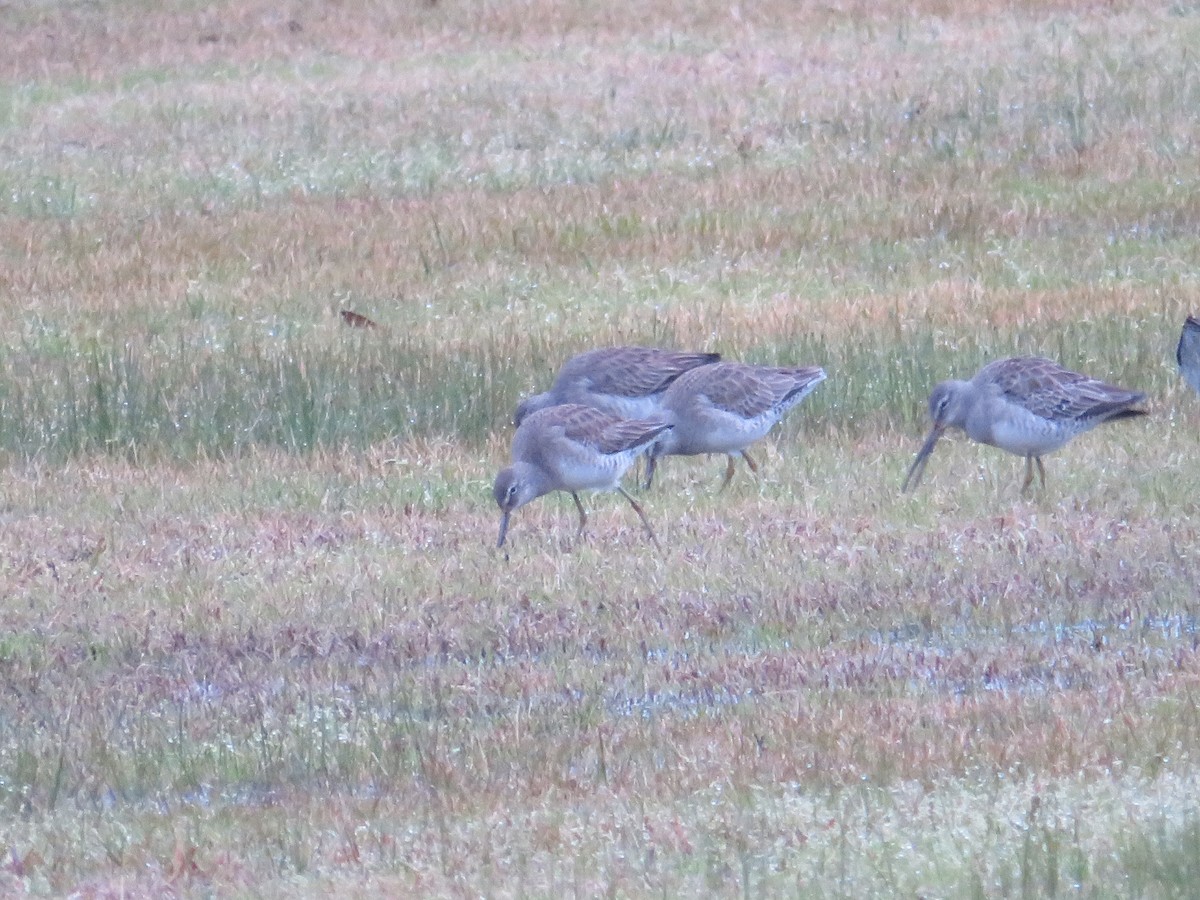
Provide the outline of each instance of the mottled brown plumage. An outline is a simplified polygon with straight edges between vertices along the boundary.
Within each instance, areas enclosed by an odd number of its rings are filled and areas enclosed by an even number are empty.
[[[1200,320],[1190,315],[1184,324],[1177,347],[1176,357],[1182,377],[1195,391],[1200,392]]]
[[[719,353],[685,352],[634,346],[597,348],[574,356],[563,365],[549,391],[526,398],[519,404],[513,421],[518,427],[530,413],[549,406],[571,403],[592,406],[626,418],[642,418],[656,414],[662,394],[677,377],[693,368],[719,361]]]
[[[661,402],[662,414],[674,427],[657,440],[651,450],[645,485],[650,487],[659,456],[725,453],[729,458],[722,490],[734,475],[736,456],[743,457],[753,472],[758,468],[745,448],[766,435],[785,413],[811,393],[827,376],[821,367],[773,367],[731,363],[719,363],[694,369],[677,378],[663,395]]]
[[[1024,493],[1032,483],[1035,461],[1044,487],[1045,473],[1041,457],[1064,446],[1071,438],[1104,422],[1146,414],[1136,406],[1145,400],[1145,394],[1121,388],[1067,369],[1052,360],[1038,357],[1022,357],[997,360],[983,367],[970,381],[951,380],[938,384],[930,395],[929,406],[933,427],[907,474],[902,490],[906,491],[918,485],[928,458],[946,427],[960,427],[971,439],[1026,457],[1026,476],[1021,488]]]
[[[513,463],[498,473],[494,486],[494,497],[503,514],[497,547],[504,544],[511,512],[538,497],[558,489],[571,493],[580,516],[579,533],[584,533],[586,515],[577,493],[581,489],[616,490],[628,499],[657,546],[657,539],[640,505],[620,486],[620,479],[639,454],[671,426],[663,419],[630,420],[587,406],[568,404],[549,407],[529,414],[515,432],[512,447]]]

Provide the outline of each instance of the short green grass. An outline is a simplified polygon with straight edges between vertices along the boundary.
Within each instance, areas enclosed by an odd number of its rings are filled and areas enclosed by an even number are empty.
[[[0,891],[82,895],[917,896],[1189,896],[1196,878],[1198,481],[1200,402],[1174,373],[1173,342],[1197,299],[1197,11],[1183,4],[654,4],[635,15],[614,3],[369,4],[350,9],[107,0],[89,5],[11,3],[0,22],[0,409],[0,612]],[[665,546],[656,554],[623,499],[590,497],[589,537],[577,542],[571,499],[552,495],[515,514],[507,554],[497,552],[491,478],[507,458],[512,408],[579,349],[621,341],[703,348],[757,363],[820,363],[830,377],[756,452],[762,470],[717,493],[723,460],[669,458],[643,502]],[[1048,488],[1020,497],[1021,460],[958,438],[942,442],[918,491],[898,493],[925,430],[930,386],[1003,355],[1037,353],[1148,393],[1151,416],[1088,433],[1047,460]],[[340,309],[368,315],[380,328],[346,328]]]

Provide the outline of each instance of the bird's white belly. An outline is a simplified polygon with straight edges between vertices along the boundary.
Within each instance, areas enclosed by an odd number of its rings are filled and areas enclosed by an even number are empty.
[[[1038,456],[1058,450],[1068,442],[1075,432],[1065,426],[1051,422],[1022,410],[1018,412],[998,417],[990,422],[981,434],[968,432],[972,438],[1015,454],[1026,456]]]
[[[635,456],[631,451],[606,457],[596,460],[586,460],[570,456],[565,456],[557,460],[554,467],[563,488],[570,491],[590,489],[603,490],[615,490],[620,478],[632,463]]]
[[[632,419],[641,419],[653,417],[661,412],[660,399],[662,394],[657,394],[639,397],[629,397],[611,394],[604,394],[588,393],[586,398],[579,401],[622,417]]]
[[[727,412],[716,410],[709,410],[703,415],[679,428],[677,455],[689,455],[711,453],[736,453],[766,436],[777,421],[777,417],[766,414],[748,420]]]

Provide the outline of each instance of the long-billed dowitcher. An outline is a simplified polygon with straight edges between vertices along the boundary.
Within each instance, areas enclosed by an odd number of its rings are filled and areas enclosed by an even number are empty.
[[[1176,355],[1181,374],[1187,383],[1196,391],[1200,393],[1200,320],[1190,315],[1184,324],[1179,341]]]
[[[549,406],[572,403],[595,407],[625,418],[646,418],[657,413],[660,396],[677,377],[693,368],[719,361],[719,353],[685,352],[634,346],[621,346],[594,349],[571,357],[561,368],[550,390],[524,399],[517,407],[513,423],[519,426],[530,413]]]
[[[639,454],[672,426],[663,419],[626,419],[588,406],[569,404],[549,407],[532,413],[524,419],[514,435],[512,446],[513,463],[499,472],[494,483],[494,496],[502,514],[497,548],[504,545],[511,512],[548,492],[562,490],[570,493],[580,513],[579,534],[583,533],[588,518],[577,493],[581,489],[616,490],[628,499],[657,547],[657,538],[641,506],[620,484],[620,479]]]
[[[1021,492],[1025,494],[1032,482],[1035,461],[1044,488],[1045,472],[1041,457],[1064,446],[1071,438],[1103,422],[1146,415],[1145,410],[1134,408],[1145,400],[1144,393],[1124,389],[1066,369],[1050,359],[1030,357],[1000,359],[983,367],[970,381],[950,380],[936,385],[928,401],[933,427],[909,470],[902,488],[905,492],[919,483],[926,463],[939,438],[948,427],[961,428],[971,439],[1026,457],[1026,472]]]
[[[740,455],[755,473],[758,467],[745,448],[766,435],[785,413],[812,392],[826,377],[824,370],[815,366],[787,368],[730,363],[717,363],[696,368],[680,376],[664,393],[661,402],[662,414],[674,427],[659,438],[650,450],[645,485],[649,489],[659,457],[666,455],[691,455],[721,452],[729,456],[722,491],[734,475],[736,457]]]

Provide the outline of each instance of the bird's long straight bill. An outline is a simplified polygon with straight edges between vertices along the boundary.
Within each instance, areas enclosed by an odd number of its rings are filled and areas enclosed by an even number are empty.
[[[498,549],[503,546],[505,541],[507,529],[509,524],[509,511],[503,511],[501,520],[498,540],[496,545]]]
[[[922,477],[927,460],[943,432],[942,428],[934,427],[931,431],[909,470],[902,487],[902,492],[906,492],[918,485]]]

